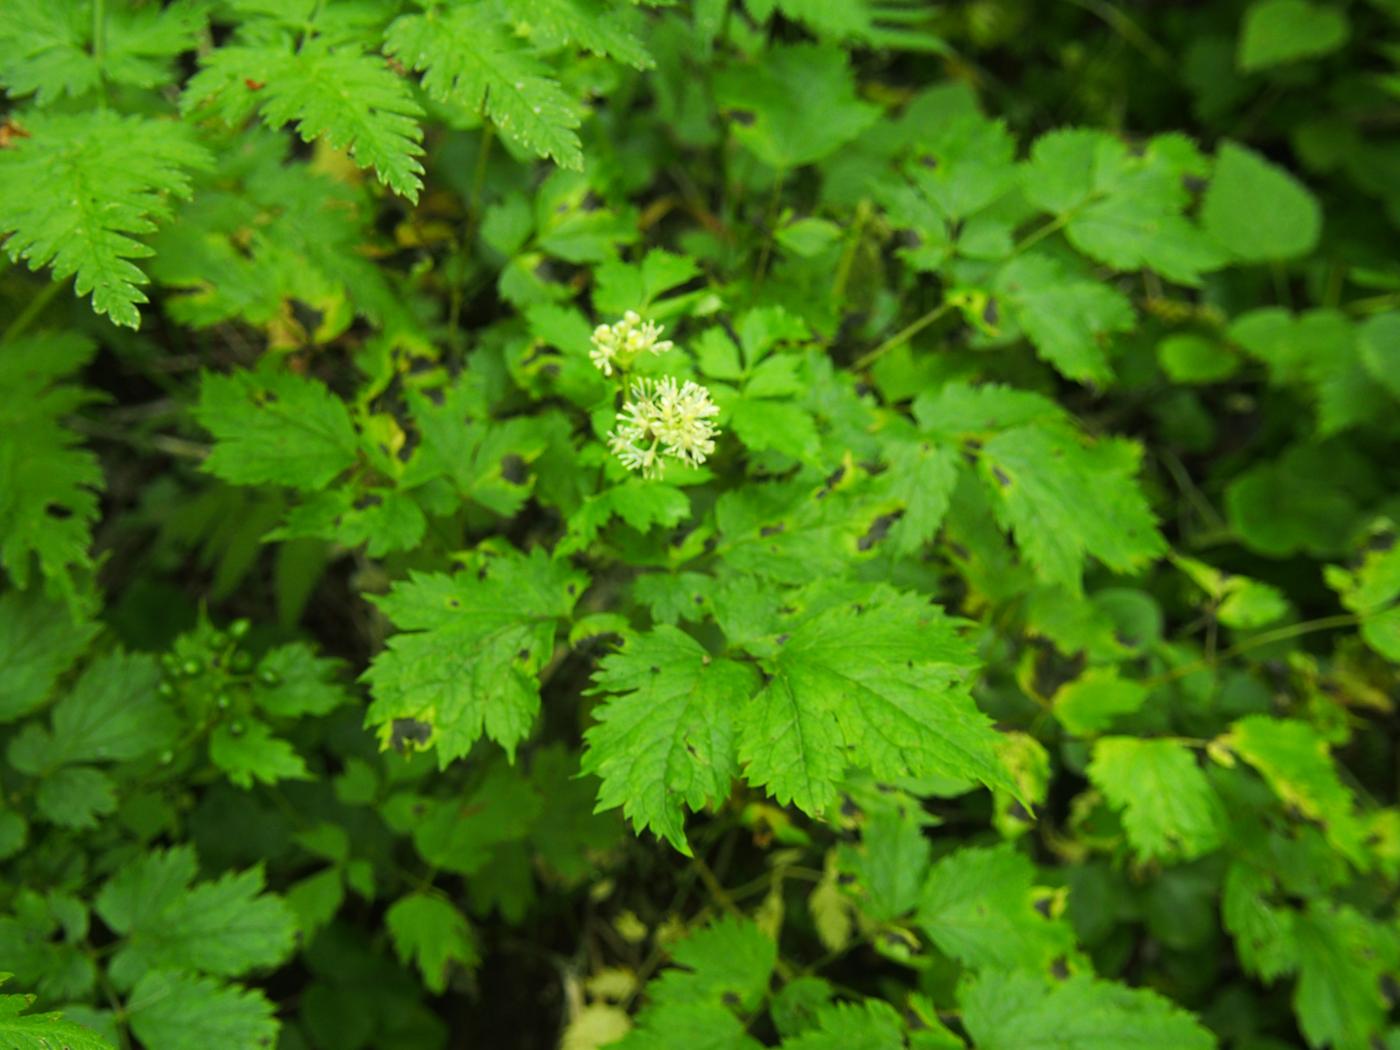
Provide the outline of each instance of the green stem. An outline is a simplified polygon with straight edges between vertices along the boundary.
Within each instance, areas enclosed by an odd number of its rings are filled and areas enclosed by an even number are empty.
[[[62,281],[51,281],[35,295],[15,319],[11,323],[0,338],[0,346],[17,340],[53,299],[66,282]]]
[[[853,222],[851,226],[848,241],[838,266],[832,290],[832,299],[839,306],[844,303],[847,283],[864,229],[872,210],[870,200],[862,199],[857,206]]]
[[[775,179],[765,218],[766,232],[757,265],[754,280],[755,291],[761,286],[765,276],[775,238],[778,213],[781,203],[781,193],[785,179],[784,173],[780,172]]]
[[[1339,614],[1292,624],[1256,635],[1225,650],[1214,659],[1200,659],[1143,680],[1143,685],[1150,688],[1172,682],[1201,670],[1212,668],[1218,663],[1232,658],[1259,647],[1322,631],[1357,626],[1369,617],[1355,614]]]
[[[92,51],[94,62],[98,69],[99,79],[99,105],[104,109],[106,103],[105,80],[102,69],[105,58],[105,0],[93,0],[92,25]]]
[[[863,371],[890,350],[908,340],[943,317],[953,307],[952,303],[945,301],[916,320],[855,361],[852,366],[853,371]]]
[[[1012,248],[1012,256],[1018,255],[1041,240],[1053,234],[1066,226],[1073,216],[1073,212],[1066,212],[1034,229]]]

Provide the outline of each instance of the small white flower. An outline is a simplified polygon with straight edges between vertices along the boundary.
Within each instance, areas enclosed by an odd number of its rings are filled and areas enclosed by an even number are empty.
[[[633,382],[629,400],[625,403],[609,436],[609,447],[628,470],[640,470],[645,478],[661,477],[665,465],[662,457],[673,457],[692,466],[700,466],[715,449],[715,438],[719,433],[711,421],[719,410],[705,387],[688,380],[680,384],[671,376],[658,379],[642,378]]]
[[[653,321],[643,321],[637,312],[628,310],[620,321],[612,325],[600,325],[594,330],[591,340],[590,358],[595,366],[606,376],[611,376],[615,366],[626,369],[642,351],[659,355],[673,349],[673,342],[659,339],[664,329]]]

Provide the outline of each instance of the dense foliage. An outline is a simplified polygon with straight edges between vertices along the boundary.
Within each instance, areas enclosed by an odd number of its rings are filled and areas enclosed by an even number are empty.
[[[0,237],[11,262],[0,277],[0,999],[5,1048],[751,1050],[1400,1049],[1400,726],[1395,711],[1400,641],[1400,5],[1393,0],[1071,0],[5,0],[0,5]]]

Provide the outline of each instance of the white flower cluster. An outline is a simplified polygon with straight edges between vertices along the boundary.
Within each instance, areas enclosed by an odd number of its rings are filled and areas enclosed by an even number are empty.
[[[622,320],[612,325],[598,325],[591,338],[592,347],[590,357],[594,365],[606,376],[611,376],[615,365],[626,369],[640,353],[648,351],[659,356],[673,347],[673,342],[659,339],[663,328],[652,321],[643,321],[635,311],[627,311]]]
[[[705,387],[688,380],[681,384],[671,377],[657,379],[641,378],[633,381],[629,400],[625,403],[609,436],[609,446],[628,470],[640,470],[645,478],[659,478],[663,472],[667,456],[697,467],[713,452],[718,431],[710,420],[719,412]]]

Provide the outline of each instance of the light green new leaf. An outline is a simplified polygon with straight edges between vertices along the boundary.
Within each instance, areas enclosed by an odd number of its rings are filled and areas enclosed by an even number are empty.
[[[1069,682],[1057,690],[1052,700],[1052,710],[1057,720],[1071,733],[1082,736],[1097,733],[1111,725],[1117,717],[1138,711],[1147,699],[1148,689],[1136,680],[1120,678],[1116,670],[1109,668],[1091,668],[1080,677]]]
[[[712,1003],[675,1002],[645,1009],[638,1017],[636,1027],[619,1042],[608,1044],[608,1050],[765,1050],[762,1045],[746,1033],[744,1024],[726,1007]]]
[[[293,52],[276,45],[253,46],[231,45],[212,50],[201,59],[201,70],[187,82],[181,105],[188,114],[211,104],[234,123],[256,108],[272,129],[294,124],[304,142],[323,137],[332,148],[345,149],[361,167],[373,167],[380,181],[415,202],[422,184],[422,131],[416,119],[423,114],[404,80],[393,72],[382,57],[366,53],[350,43],[334,46],[314,37]]]
[[[449,973],[454,964],[473,969],[478,964],[479,955],[472,929],[466,919],[451,903],[439,896],[422,893],[413,893],[399,899],[386,912],[385,921],[400,959],[406,963],[412,961],[421,972],[425,986],[434,994],[441,994],[446,990]]]
[[[924,886],[918,909],[918,924],[941,950],[971,968],[1048,970],[1051,964],[1074,951],[1074,933],[1064,920],[1049,917],[1038,908],[1046,896],[1035,889],[1035,866],[1011,844],[1007,843],[994,847],[966,847],[936,862]]]
[[[281,962],[292,949],[297,922],[281,898],[263,893],[264,879],[260,868],[225,875],[217,881],[191,884],[196,872],[195,854],[188,846],[148,853],[110,878],[96,898],[95,909],[111,929],[126,938],[111,964],[112,978],[126,988],[153,970],[190,970],[221,976],[235,976]]]
[[[99,630],[98,624],[85,619],[74,622],[72,612],[59,602],[46,599],[36,588],[28,591],[11,590],[0,595],[0,666],[6,670],[0,677],[0,725],[15,721],[42,705],[58,677],[77,659]]]
[[[599,809],[620,806],[639,832],[648,828],[689,856],[683,828],[686,807],[693,810],[726,797],[739,770],[735,723],[760,682],[752,666],[710,656],[702,646],[680,630],[664,625],[629,641],[621,651],[604,658],[594,682],[597,689],[612,694],[592,712],[598,723],[586,732],[582,769],[600,776]]]
[[[1185,1011],[1154,992],[1079,975],[1055,985],[1026,972],[988,970],[964,986],[960,993],[964,1024],[979,1050],[1114,1050],[1131,1047],[1135,1050],[1214,1050],[1216,1038]]]
[[[1068,379],[1105,385],[1114,378],[1103,345],[1112,333],[1131,331],[1135,320],[1131,302],[1112,286],[1096,280],[1075,276],[1050,256],[1031,253],[1018,256],[1000,270],[993,287],[1042,357]]]
[[[903,505],[903,513],[890,529],[888,541],[897,555],[912,554],[935,537],[947,512],[958,476],[959,458],[955,447],[926,440],[891,439],[883,448],[890,468],[880,477],[883,490]]]
[[[1279,261],[1307,255],[1316,247],[1322,224],[1321,210],[1315,198],[1294,176],[1248,149],[1227,140],[1220,148],[1215,170],[1203,202],[1201,216],[1205,230],[1237,259],[1248,262]]]
[[[311,491],[323,488],[356,461],[357,438],[345,403],[317,381],[287,372],[255,372],[243,370],[225,375],[204,373],[195,417],[217,440],[204,469],[232,483],[243,485],[275,484]]]
[[[575,130],[581,123],[578,105],[531,52],[519,46],[488,3],[466,3],[447,10],[402,16],[390,25],[385,36],[385,50],[422,74],[423,87],[430,97],[473,117],[484,110],[504,136],[537,156],[548,156],[564,168],[582,169],[582,150]]]
[[[782,805],[791,802],[806,813],[818,814],[836,799],[838,783],[849,767],[867,770],[878,777],[941,775],[980,780],[985,784],[1015,790],[997,754],[997,734],[969,696],[966,678],[974,662],[969,646],[943,612],[919,597],[884,591],[868,604],[835,606],[796,626],[788,637],[780,637],[778,653],[768,662],[769,683],[743,711],[740,729],[740,753],[749,783],[766,788]]]
[[[817,1012],[815,1028],[781,1042],[781,1050],[905,1050],[904,1026],[897,1011],[888,1003],[873,999],[859,1003],[835,1003],[824,1006]]]
[[[483,732],[511,754],[528,732],[539,708],[538,671],[552,655],[557,621],[568,615],[588,578],[536,548],[532,553],[478,558],[477,567],[452,575],[413,573],[376,602],[398,629],[364,675],[374,695],[365,723],[378,729],[382,744],[415,740],[421,746],[435,746],[441,766],[467,753]]]
[[[1244,15],[1239,38],[1237,60],[1240,69],[1251,72],[1282,64],[1325,55],[1339,49],[1348,39],[1350,28],[1346,13],[1335,5],[1307,0],[1254,0]]]
[[[0,995],[0,1044],[8,1050],[114,1050],[109,1042],[90,1029],[66,1020],[58,1013],[27,1014],[23,1013],[33,1001],[33,996],[13,995]],[[0,982],[10,975],[0,973]]]
[[[1212,851],[1221,844],[1224,829],[1221,802],[1188,748],[1174,741],[1107,736],[1096,742],[1088,772],[1089,778],[1114,808],[1120,810],[1128,841],[1142,859],[1191,859]]]
[[[0,565],[20,589],[29,585],[34,560],[51,589],[72,593],[72,570],[90,567],[91,528],[98,515],[97,491],[103,478],[96,456],[79,446],[79,436],[64,423],[64,417],[97,397],[81,387],[60,382],[87,362],[95,347],[85,338],[75,334],[31,338],[8,344],[0,356]],[[6,207],[0,190],[0,212]],[[85,628],[73,637],[89,635]],[[6,152],[0,150],[0,165]]]
[[[1278,719],[1263,715],[1252,715],[1235,723],[1223,742],[1258,771],[1283,803],[1295,807],[1303,816],[1320,824],[1332,846],[1355,865],[1363,869],[1369,865],[1366,827],[1356,813],[1352,794],[1342,783],[1325,740],[1311,725],[1297,719]]]
[[[37,269],[50,264],[54,281],[76,274],[74,289],[78,296],[92,295],[93,309],[117,324],[137,328],[141,319],[136,305],[148,301],[139,287],[148,280],[132,260],[152,253],[137,237],[155,231],[156,220],[170,217],[172,199],[190,197],[190,171],[210,168],[213,161],[186,126],[170,119],[119,115],[112,110],[93,110],[69,115],[31,113],[24,118],[25,135],[0,152],[0,236],[11,259]]]
[[[144,976],[126,1001],[131,1029],[147,1050],[210,1050],[214,1048],[267,1047],[275,1044],[279,1026],[274,1014],[274,1006],[260,991],[246,989],[183,973],[154,972]]]

